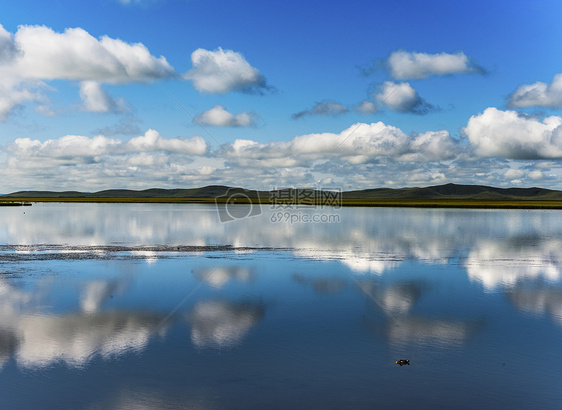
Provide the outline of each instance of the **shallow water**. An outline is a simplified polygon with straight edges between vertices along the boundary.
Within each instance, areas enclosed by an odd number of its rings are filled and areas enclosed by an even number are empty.
[[[68,408],[290,408],[483,408],[559,408],[562,349],[562,215],[561,211],[357,208],[327,209],[256,209],[227,214],[236,217],[252,213],[259,215],[223,223],[225,212],[209,205],[147,204],[35,204],[24,209],[4,207],[0,212],[0,408]],[[304,223],[316,214],[328,223]],[[410,359],[410,365],[396,365],[398,359]]]

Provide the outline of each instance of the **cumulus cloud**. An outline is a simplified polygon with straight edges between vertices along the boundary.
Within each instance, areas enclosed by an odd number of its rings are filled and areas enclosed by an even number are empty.
[[[379,157],[389,157],[404,161],[435,161],[452,158],[455,154],[456,144],[447,131],[431,132],[409,136],[397,127],[378,122],[370,124],[362,123],[355,124],[338,134],[332,133],[309,134],[296,137],[286,142],[273,142],[265,144],[250,140],[243,140],[239,139],[224,148],[229,152],[229,157],[235,159],[248,166],[287,167],[302,165],[305,161],[333,157],[337,157],[353,164],[360,164]]]
[[[374,96],[380,103],[384,103],[387,107],[395,111],[405,113],[411,113],[420,115],[424,115],[436,110],[436,108],[422,99],[414,88],[407,82],[401,83],[395,83],[390,81],[386,81],[381,85],[379,93]]]
[[[156,186],[167,188],[221,184],[269,189],[273,186],[314,186],[321,181],[329,181],[330,186],[362,189],[380,186],[394,187],[435,185],[448,182],[499,186],[531,184],[536,185],[542,181],[558,179],[560,172],[555,161],[542,161],[538,164],[533,160],[511,162],[498,152],[491,156],[489,151],[476,151],[483,146],[473,127],[464,132],[466,139],[458,140],[445,130],[407,134],[399,128],[379,122],[371,124],[357,123],[340,132],[311,133],[297,136],[287,141],[278,140],[265,143],[249,139],[238,139],[220,149],[211,149],[202,138],[166,138],[151,130],[137,137],[120,139],[107,134],[90,137],[71,135],[44,141],[31,138],[20,138],[0,149],[0,165],[4,170],[5,182],[4,193],[25,189],[96,190],[117,187],[144,189]],[[519,119],[545,125],[538,118],[515,116]],[[502,141],[497,149],[507,149]],[[505,129],[498,125],[500,136]]]
[[[127,107],[123,99],[119,99],[115,100],[102,89],[100,83],[93,81],[82,81],[80,85],[80,95],[84,103],[83,109],[86,111],[95,112],[119,112],[126,111]]]
[[[386,125],[381,122],[370,124],[360,123],[352,126],[338,134],[332,133],[310,134],[298,136],[287,142],[275,142],[264,144],[249,140],[237,140],[231,145],[226,147],[232,157],[237,157],[243,159],[267,160],[272,166],[291,166],[291,160],[295,166],[297,162],[294,156],[301,156],[311,159],[315,159],[327,156],[343,157],[347,160],[354,163],[363,162],[373,156],[391,156],[403,153],[408,148],[408,136],[396,127]],[[277,165],[273,165],[275,158],[281,162]]]
[[[122,108],[122,101],[112,99],[100,87],[101,83],[122,84],[133,82],[145,82],[157,79],[173,77],[176,73],[163,56],[154,57],[142,43],[131,44],[105,36],[97,39],[81,28],[70,28],[59,34],[46,26],[28,26],[22,25],[13,36],[0,25],[0,103],[0,120],[6,120],[11,112],[19,105],[28,101],[36,101],[42,103],[40,111],[45,111],[45,96],[36,89],[45,86],[45,81],[56,80],[81,81],[80,92],[85,104],[83,108],[89,111],[106,112]]]
[[[372,102],[370,101],[365,100],[361,102],[361,103],[354,107],[354,111],[360,114],[369,114],[373,113],[376,109],[377,106]]]
[[[69,135],[56,139],[50,139],[43,142],[26,138],[18,138],[8,147],[8,151],[16,157],[31,158],[44,157],[58,159],[92,158],[99,156],[107,156],[146,152],[157,152],[161,151],[187,155],[204,155],[207,151],[207,144],[201,137],[183,138],[163,138],[156,130],[148,130],[144,135],[132,138],[125,142],[100,135],[91,138],[83,136]]]
[[[157,58],[150,54],[149,50],[141,43],[129,44],[121,40],[103,36],[99,40],[80,28],[70,28],[59,34],[46,26],[20,26],[15,36],[16,43],[22,51],[21,57],[15,59],[12,67],[22,78],[47,80],[60,79],[84,81],[89,80],[111,83],[126,83],[132,81],[143,81],[171,77],[175,72],[163,56]]]
[[[256,115],[252,113],[243,112],[237,115],[233,115],[220,105],[215,105],[214,107],[196,116],[195,121],[201,124],[214,126],[227,127],[246,127],[254,125],[255,121]]]
[[[208,146],[204,139],[198,136],[187,138],[170,138],[168,139],[161,137],[159,133],[153,130],[148,130],[144,135],[133,138],[124,144],[126,150],[136,152],[145,152],[164,151],[187,155],[204,155],[207,151]]]
[[[522,170],[510,168],[503,173],[504,177],[509,180],[517,180],[523,177],[525,174]]]
[[[215,161],[207,156],[209,147],[203,138],[196,136],[189,138],[180,137],[172,138],[162,137],[157,131],[149,130],[143,135],[123,140],[100,135],[93,137],[70,135],[44,141],[28,138],[19,138],[1,150],[0,165],[5,171],[5,192],[28,189],[75,190],[89,191],[119,187],[125,187],[133,189],[144,189],[156,186],[164,188],[182,186],[196,186],[217,183],[214,174],[201,166],[218,162],[222,168],[223,160]]]
[[[320,102],[316,102],[314,106],[310,109],[302,111],[298,113],[292,115],[292,119],[298,119],[306,116],[313,115],[317,115],[330,116],[334,117],[345,113],[349,111],[348,109],[341,104],[333,101],[325,100]]]
[[[454,53],[441,53],[433,54],[410,52],[400,50],[392,53],[388,59],[386,64],[389,71],[392,76],[397,79],[415,79],[426,78],[432,75],[444,75],[474,73],[484,73],[483,68],[474,63],[461,51]]]
[[[401,161],[412,161],[416,162],[429,161],[438,161],[451,159],[460,153],[459,145],[456,140],[452,139],[448,131],[443,130],[439,131],[429,131],[424,133],[414,134],[411,140],[408,152],[396,158]]]
[[[16,57],[19,52],[12,35],[4,29],[2,25],[0,25],[0,63],[5,63],[10,61]]]
[[[558,108],[562,108],[562,73],[555,75],[551,83],[547,84],[539,81],[532,84],[519,86],[513,93],[509,95],[507,103],[510,108],[520,108],[538,106],[536,107]]]
[[[23,103],[34,101],[38,103],[45,102],[46,99],[42,92],[44,87],[43,83],[31,81],[20,84],[13,84],[0,78],[0,121],[7,121],[12,112]],[[43,105],[45,108],[47,105]]]
[[[483,113],[472,116],[463,130],[474,147],[477,155],[491,157],[496,156],[517,159],[562,158],[562,117],[555,116],[547,117],[542,120],[532,117],[521,115],[514,111],[502,111],[490,106]]]
[[[236,91],[246,93],[253,93],[262,94],[272,88],[267,85],[265,77],[257,69],[253,67],[247,62],[242,54],[229,50],[223,50],[220,46],[217,50],[213,51],[206,50],[201,48],[194,51],[191,56],[193,68],[184,74],[184,78],[192,81],[195,88],[201,92],[207,92],[213,94],[223,94]]]

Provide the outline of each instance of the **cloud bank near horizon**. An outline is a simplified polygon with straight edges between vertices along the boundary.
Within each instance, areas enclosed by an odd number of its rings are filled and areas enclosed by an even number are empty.
[[[14,191],[24,189],[103,189],[113,187],[145,188],[152,187],[200,186],[219,183],[240,185],[241,179],[248,188],[270,188],[274,186],[332,186],[357,189],[381,186],[400,186],[429,185],[449,182],[464,183],[478,183],[497,186],[538,184],[553,181],[556,177],[556,160],[562,158],[562,117],[553,116],[541,119],[491,107],[471,117],[462,131],[461,139],[455,138],[446,130],[407,134],[399,128],[381,122],[357,123],[338,133],[315,133],[299,135],[287,141],[260,142],[249,139],[237,139],[218,148],[199,136],[166,138],[153,129],[125,141],[102,135],[92,137],[69,135],[44,141],[27,138],[18,138],[0,150],[0,161],[7,173],[7,189]],[[229,116],[206,120],[220,126],[234,126],[228,122],[241,120],[224,110]],[[390,173],[396,178],[391,181],[386,178]]]

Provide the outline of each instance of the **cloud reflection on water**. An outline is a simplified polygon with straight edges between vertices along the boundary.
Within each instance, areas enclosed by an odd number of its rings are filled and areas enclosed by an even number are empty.
[[[427,291],[430,285],[425,282],[415,281],[397,282],[389,285],[364,280],[360,283],[362,292],[369,294],[383,310],[386,316],[383,324],[373,318],[366,318],[366,325],[378,332],[382,332],[392,346],[398,346],[409,344],[422,344],[443,347],[458,347],[480,327],[480,320],[456,320],[448,318],[441,318],[425,317],[429,313],[414,312],[414,307]]]
[[[108,290],[120,288],[113,283],[104,284],[100,281],[91,283],[89,289],[96,289],[96,292],[86,291],[81,301],[82,311],[59,314],[48,314],[40,305],[44,289],[26,292],[14,287],[9,282],[3,281],[0,284],[0,364],[4,364],[13,355],[19,365],[26,368],[46,367],[57,362],[62,362],[72,367],[82,367],[97,356],[105,358],[121,355],[127,352],[144,350],[151,338],[158,334],[164,336],[169,326],[159,326],[164,315],[125,310],[99,311],[99,304]]]
[[[399,317],[395,323],[389,322],[386,328],[386,333],[392,344],[404,344],[408,343],[427,344],[435,346],[457,346],[462,344],[465,340],[477,327],[476,323],[438,319],[429,319],[421,317]]]
[[[128,285],[129,280],[119,280],[116,279],[112,280],[98,280],[89,282],[86,286],[85,290],[82,295],[80,302],[81,307],[83,312],[88,313],[94,313],[99,312],[103,303],[108,299],[112,298],[115,293],[122,293]]]
[[[205,205],[155,204],[36,204],[24,214],[15,210],[8,210],[0,220],[0,244],[28,244],[47,243],[92,246],[92,252],[104,252],[93,245],[156,246],[155,250],[132,250],[133,256],[142,257],[151,263],[168,252],[174,252],[172,246],[204,246],[226,245],[233,246],[237,255],[259,249],[285,249],[300,258],[319,260],[339,260],[352,272],[382,274],[393,271],[408,260],[431,264],[443,264],[458,261],[465,267],[470,278],[482,282],[486,289],[492,290],[499,286],[511,285],[521,278],[541,276],[554,281],[561,280],[562,262],[562,222],[557,211],[430,209],[361,208],[323,209],[301,208],[298,212],[311,213],[315,212],[338,213],[341,223],[295,224],[271,223],[270,218],[274,210],[262,205],[262,215],[220,224],[215,207]],[[72,250],[60,249],[72,259]],[[214,279],[220,283],[221,277],[218,273]],[[162,245],[168,245],[161,251],[156,249]]]
[[[220,266],[214,267],[199,267],[192,270],[193,275],[200,281],[203,281],[212,286],[219,289],[231,280],[235,280],[244,283],[253,280],[255,276],[254,269],[246,266]]]
[[[514,288],[507,293],[507,297],[514,306],[523,311],[535,315],[543,315],[548,314],[560,325],[562,325],[562,288],[550,287],[543,284],[533,284],[529,285],[525,284]]]
[[[253,327],[262,319],[265,313],[265,308],[263,304],[251,302],[232,302],[224,300],[214,300],[198,302],[185,317],[191,326],[191,341],[198,347],[212,347],[227,348],[239,344],[249,331]]]
[[[341,224],[305,224],[283,225],[268,223],[267,209],[261,217],[220,225],[214,207],[194,206],[64,206],[39,207],[25,215],[15,214],[0,220],[2,244],[72,243],[59,250],[78,260],[83,256],[71,246],[92,246],[91,253],[99,252],[100,259],[108,255],[107,251],[94,246],[104,245],[127,248],[131,256],[145,258],[151,262],[181,246],[231,245],[289,253],[296,257],[315,261],[338,260],[352,273],[385,275],[394,271],[407,261],[439,265],[453,263],[465,268],[470,280],[481,282],[486,290],[508,288],[510,301],[523,311],[550,315],[562,323],[562,298],[557,290],[520,287],[521,282],[540,278],[550,283],[561,281],[562,274],[562,222],[556,212],[437,210],[341,209]],[[39,308],[40,290],[27,292],[5,283],[0,288],[0,365],[13,357],[24,367],[41,367],[60,361],[72,366],[82,366],[97,356],[106,357],[144,349],[152,338],[161,332],[157,325],[162,315],[125,310],[111,311],[103,310],[112,294],[129,291],[122,278],[117,281],[93,280],[81,292],[78,312],[49,314]],[[422,284],[400,283],[366,285],[388,314],[396,318],[396,324],[389,320],[384,334],[393,343],[425,343],[454,346],[463,342],[478,326],[477,321],[463,321],[425,316],[414,308],[425,292]],[[226,348],[240,345],[254,327],[264,319],[265,305],[259,302],[212,299],[198,301],[184,317],[191,327],[191,339],[194,346]],[[255,279],[252,267],[235,265],[217,268],[197,267],[192,269],[193,276],[222,292],[229,281],[246,283]],[[335,294],[351,283],[345,279],[294,274],[292,280],[310,287],[317,293]],[[225,257],[245,255],[245,250],[229,249]],[[155,248],[130,251],[137,244]],[[206,248],[189,255],[201,256]]]
[[[292,279],[297,283],[305,285],[310,285],[316,293],[321,294],[330,294],[337,293],[344,289],[347,284],[343,279],[335,277],[310,277],[304,274],[296,273],[292,275]]]
[[[526,238],[509,238],[502,240],[483,240],[476,243],[474,248],[470,252],[464,264],[470,279],[481,282],[486,290],[492,290],[500,286],[507,287],[515,285],[519,281],[525,279],[534,279],[540,277],[550,281],[558,281],[562,279],[561,271],[562,267],[562,240],[556,239],[543,239],[539,237],[530,237]]]

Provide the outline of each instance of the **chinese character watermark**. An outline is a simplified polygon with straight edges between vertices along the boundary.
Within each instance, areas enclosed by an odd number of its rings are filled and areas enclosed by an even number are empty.
[[[215,197],[215,202],[220,222],[223,223],[260,215],[262,214],[259,195],[258,191],[250,191],[239,188],[229,188],[224,194]]]

